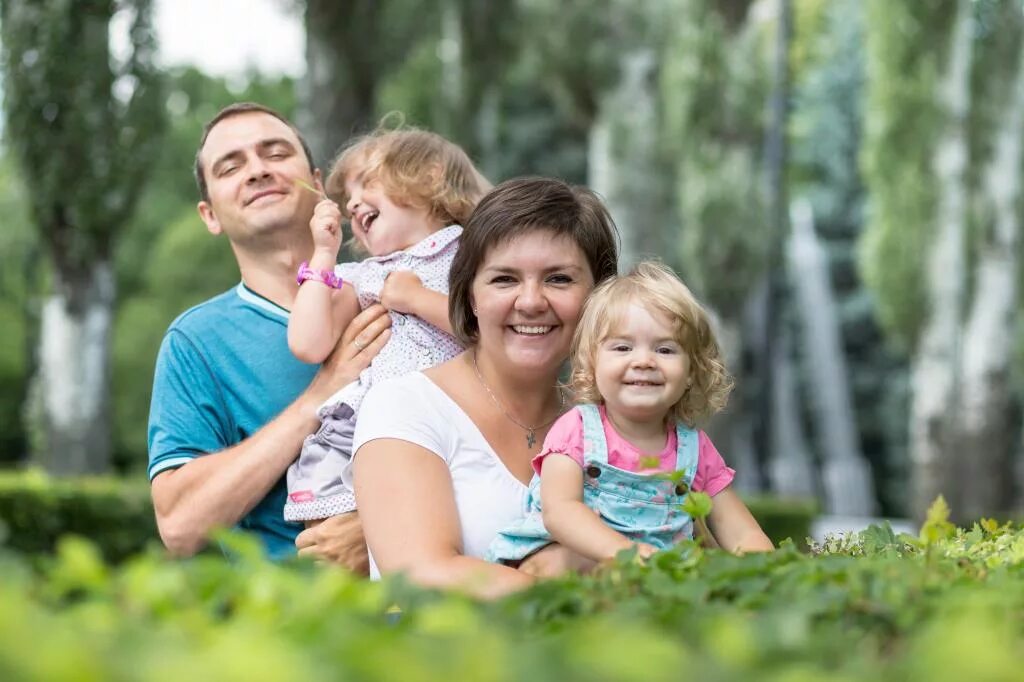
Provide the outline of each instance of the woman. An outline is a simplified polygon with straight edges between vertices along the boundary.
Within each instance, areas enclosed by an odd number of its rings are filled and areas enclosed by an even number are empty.
[[[469,220],[450,275],[449,310],[454,330],[468,350],[445,364],[378,385],[366,397],[354,437],[356,494],[369,550],[380,574],[403,572],[413,581],[427,586],[458,587],[480,596],[497,596],[530,585],[545,557],[526,560],[520,570],[483,561],[482,557],[497,531],[520,514],[531,475],[530,459],[537,454],[550,425],[568,408],[557,382],[584,301],[596,283],[617,273],[616,230],[606,210],[594,193],[551,179],[528,178],[504,182],[484,197]]]

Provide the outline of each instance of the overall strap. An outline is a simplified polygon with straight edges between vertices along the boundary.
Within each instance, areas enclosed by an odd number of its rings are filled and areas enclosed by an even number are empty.
[[[580,404],[576,408],[582,415],[584,446],[584,460],[597,461],[607,464],[608,460],[607,444],[603,424],[598,406],[594,404]]]
[[[692,485],[697,470],[699,454],[699,431],[686,427],[682,422],[676,422],[677,444],[677,453],[676,470],[684,470],[686,474],[684,479],[688,487]]]

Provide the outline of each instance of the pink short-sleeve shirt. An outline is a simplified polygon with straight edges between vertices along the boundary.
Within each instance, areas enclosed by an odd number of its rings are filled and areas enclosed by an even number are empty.
[[[654,474],[671,472],[675,469],[677,458],[677,435],[674,427],[666,430],[666,444],[659,453],[643,453],[620,435],[608,419],[603,405],[599,408],[608,450],[608,461],[610,465],[628,471]],[[583,467],[583,427],[581,413],[577,410],[570,410],[553,424],[546,437],[540,453],[531,461],[535,472],[540,475],[544,457],[552,453],[565,454]],[[735,471],[728,466],[708,436],[701,430],[699,436],[698,466],[692,485],[692,490],[704,492],[713,497],[730,485],[735,476]],[[652,463],[655,456],[658,462],[657,467],[644,466]]]

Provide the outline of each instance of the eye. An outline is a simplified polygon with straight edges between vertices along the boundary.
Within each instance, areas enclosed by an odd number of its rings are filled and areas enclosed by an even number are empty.
[[[549,283],[558,284],[568,284],[572,283],[573,279],[569,275],[560,273],[558,274],[554,274],[548,277],[547,280]]]
[[[510,275],[497,275],[490,280],[490,284],[509,284],[515,282],[514,278]]]
[[[678,350],[674,347],[670,346],[660,346],[656,349],[656,353],[664,355],[674,355],[678,354]]]
[[[614,343],[609,346],[609,350],[620,353],[623,352],[628,352],[632,349],[628,344],[622,343]]]
[[[229,166],[225,166],[221,167],[220,172],[219,170],[218,176],[223,177],[229,175],[238,169],[238,165],[231,165]]]

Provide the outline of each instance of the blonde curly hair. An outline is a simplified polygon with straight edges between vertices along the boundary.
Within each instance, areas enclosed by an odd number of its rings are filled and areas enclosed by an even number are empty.
[[[492,187],[477,169],[462,148],[437,134],[411,127],[389,128],[383,123],[376,130],[354,139],[344,147],[332,165],[325,184],[326,193],[339,204],[346,218],[350,218],[345,207],[349,199],[344,183],[351,178],[358,178],[364,183],[379,182],[390,200],[401,206],[424,209],[443,225],[464,225],[481,197]]]
[[[569,384],[578,402],[601,403],[605,402],[597,389],[595,369],[598,346],[614,331],[631,303],[638,303],[649,311],[656,311],[672,321],[675,339],[689,356],[690,385],[668,414],[692,428],[726,406],[733,383],[722,360],[720,347],[712,330],[708,313],[669,267],[655,261],[641,261],[628,274],[607,280],[596,287],[587,300],[573,338],[571,354],[572,370]]]

